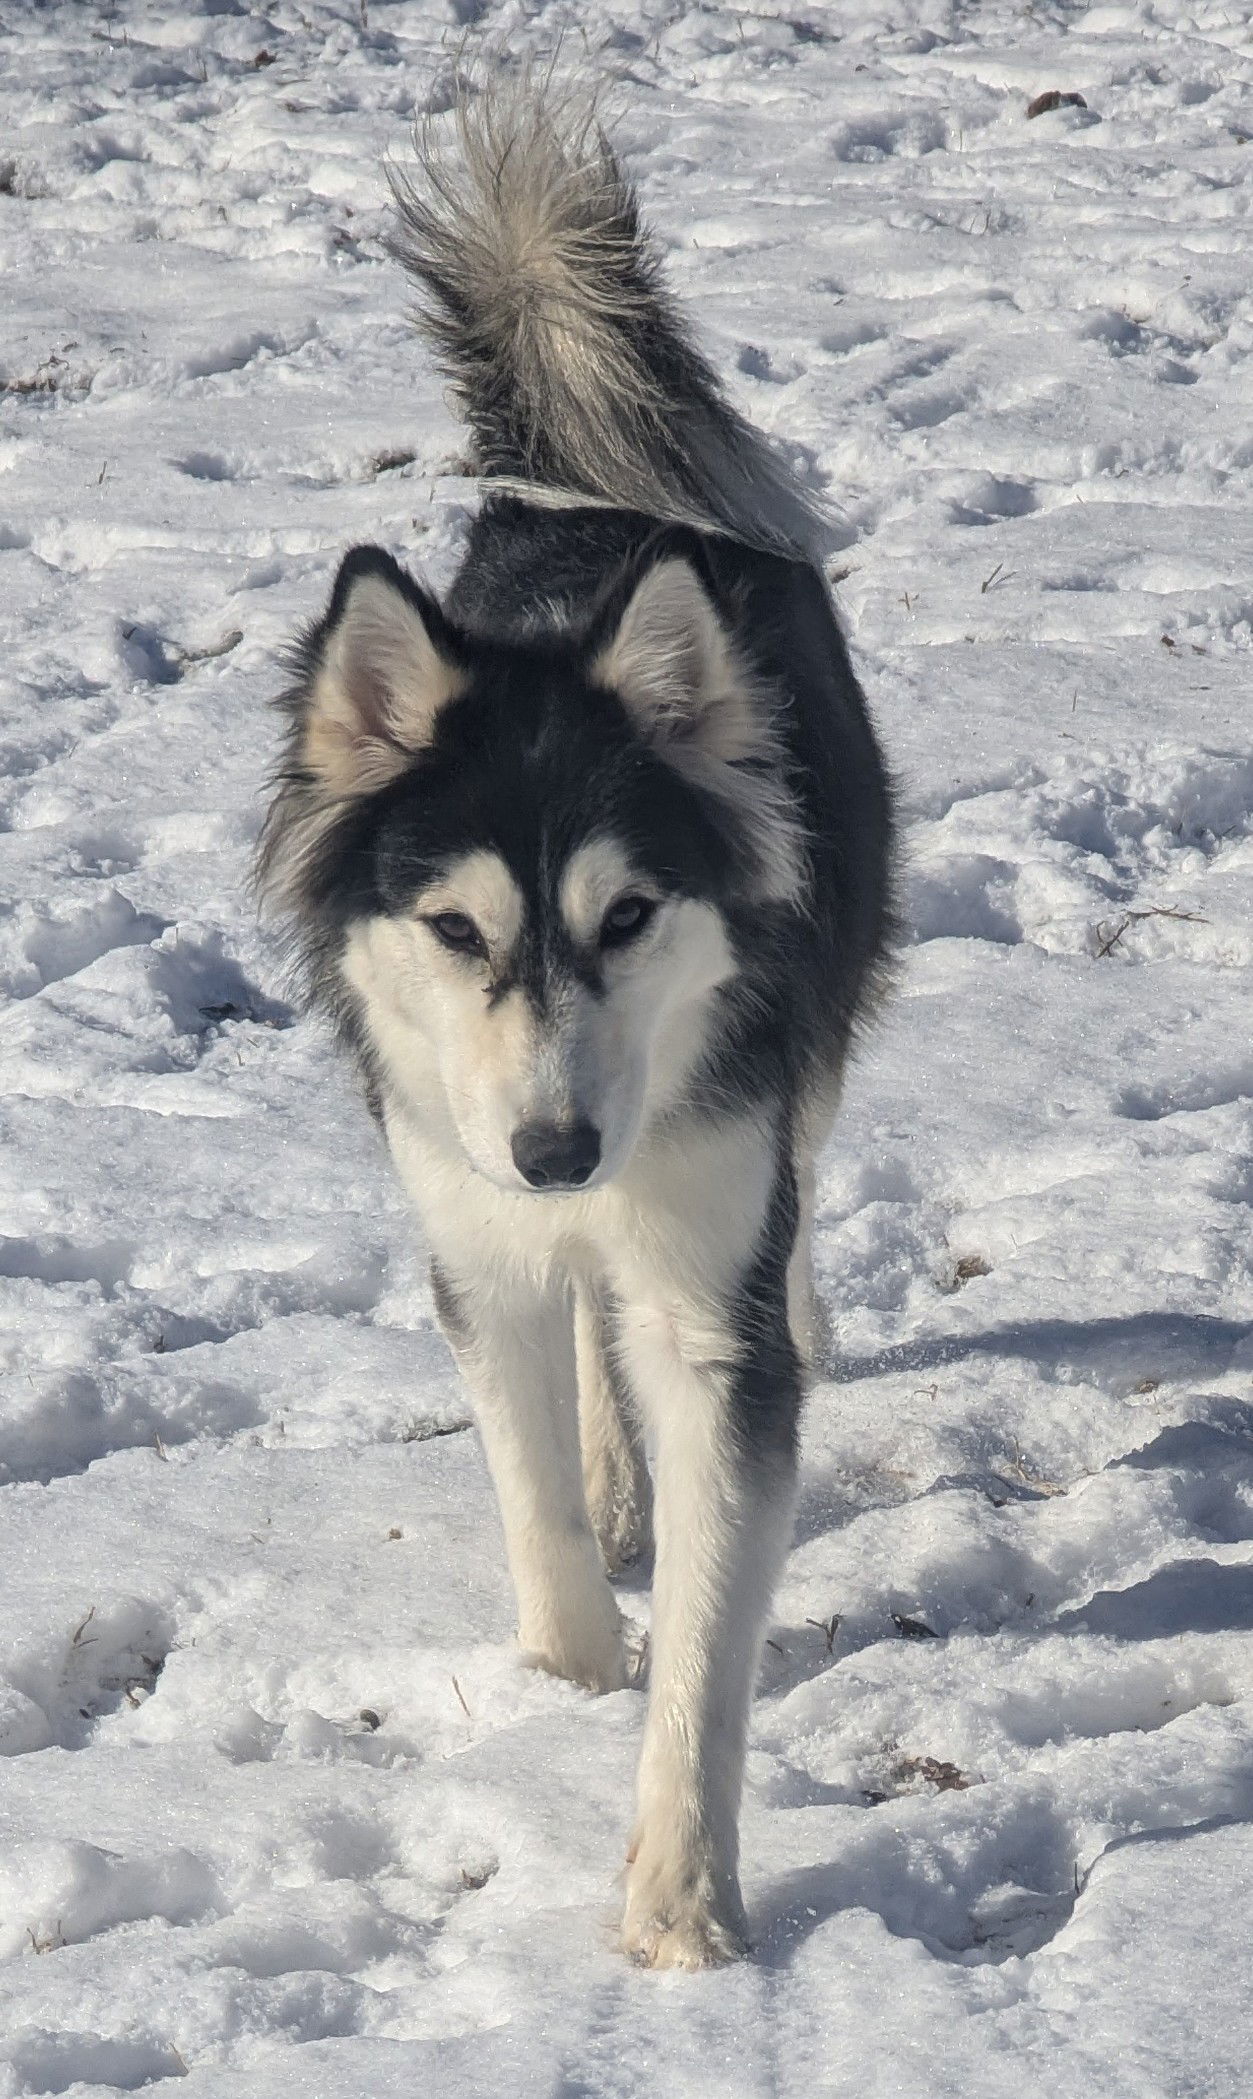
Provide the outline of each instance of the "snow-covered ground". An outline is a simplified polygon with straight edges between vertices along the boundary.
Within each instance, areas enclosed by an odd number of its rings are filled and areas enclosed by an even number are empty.
[[[1253,1870],[1253,1349],[1250,1345],[1253,535],[1253,12],[1243,0],[795,0],[738,8],[660,0],[281,0],[249,11],[242,0],[7,0],[0,14],[0,1122],[0,1751],[0,2099],[182,2080],[195,2099],[408,2099],[411,2094],[913,2099],[1236,2094],[1253,2084],[1247,1913]],[[743,403],[844,507],[837,589],[903,794],[910,940],[896,996],[860,1060],[824,1170],[819,1251],[833,1356],[810,1408],[802,1505],[757,1703],[743,1831],[753,1961],[697,1978],[636,1973],[611,1945],[642,1693],[595,1699],[519,1666],[495,1508],[400,1198],[349,1076],[289,998],[246,889],[282,639],[320,606],[341,549],[368,536],[444,580],[474,487],[459,477],[459,440],[383,254],[382,154],[401,154],[413,110],[446,108],[452,55],[468,32],[534,52],[598,50],[673,280]],[[1025,115],[1050,88],[1086,101]]]

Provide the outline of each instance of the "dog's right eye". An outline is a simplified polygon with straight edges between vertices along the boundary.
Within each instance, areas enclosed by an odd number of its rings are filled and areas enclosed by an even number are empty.
[[[428,917],[425,922],[443,945],[453,951],[481,956],[487,954],[484,941],[473,921],[465,913],[445,912]]]
[[[600,932],[600,946],[605,949],[624,946],[645,930],[656,914],[657,904],[653,899],[640,895],[628,894],[617,901],[604,916]]]

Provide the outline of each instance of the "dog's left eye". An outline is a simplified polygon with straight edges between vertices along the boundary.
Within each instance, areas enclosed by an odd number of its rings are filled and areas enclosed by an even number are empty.
[[[602,948],[623,945],[644,931],[656,913],[657,905],[652,899],[639,895],[628,895],[619,899],[606,914],[601,924],[600,941]]]
[[[455,912],[438,913],[427,919],[426,923],[444,945],[452,950],[469,954],[482,955],[486,952],[482,936],[472,920],[464,914]]]

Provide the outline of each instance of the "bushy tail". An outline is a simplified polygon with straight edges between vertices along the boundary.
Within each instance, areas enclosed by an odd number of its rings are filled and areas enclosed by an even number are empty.
[[[524,76],[462,91],[453,115],[454,138],[445,142],[431,121],[417,134],[417,174],[390,173],[400,221],[392,249],[423,293],[418,323],[440,352],[474,436],[477,469],[487,477],[517,480],[728,533],[756,547],[813,559],[826,537],[822,515],[762,437],[734,411],[662,286],[659,258],[640,222],[637,200],[588,103]]]

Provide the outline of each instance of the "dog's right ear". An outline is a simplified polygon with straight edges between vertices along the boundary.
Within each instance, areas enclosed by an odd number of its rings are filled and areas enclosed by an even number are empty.
[[[302,767],[335,799],[350,800],[387,787],[430,742],[439,709],[466,689],[467,676],[456,638],[436,603],[379,547],[354,548],[340,567],[327,615],[309,640],[299,756]]]

